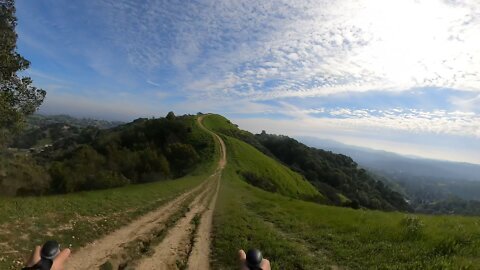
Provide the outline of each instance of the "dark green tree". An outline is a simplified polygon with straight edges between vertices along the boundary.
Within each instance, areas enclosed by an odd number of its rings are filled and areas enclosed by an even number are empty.
[[[33,86],[31,78],[27,77],[19,77],[17,73],[28,68],[31,63],[20,55],[16,49],[17,36],[15,29],[17,23],[17,19],[15,15],[15,4],[14,0],[0,0],[0,117],[0,146],[4,145],[9,137],[20,129],[24,122],[25,116],[34,113],[44,100],[46,92]]]
[[[174,120],[176,116],[175,116],[174,112],[170,111],[166,116],[166,119],[170,120]]]

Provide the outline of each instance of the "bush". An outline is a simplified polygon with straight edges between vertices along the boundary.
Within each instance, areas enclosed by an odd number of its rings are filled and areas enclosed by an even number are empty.
[[[167,156],[173,169],[177,172],[177,176],[184,174],[199,160],[199,157],[192,145],[179,143],[173,143],[168,146],[167,151]]]
[[[423,222],[416,216],[410,215],[405,217],[400,221],[400,225],[403,231],[405,239],[410,240],[417,240],[421,238],[423,234],[424,225]]]
[[[252,185],[271,192],[276,192],[277,190],[276,186],[272,183],[274,182],[267,177],[261,176],[260,176],[252,172],[239,172],[240,175],[243,176],[244,180],[248,183]]]
[[[45,169],[37,165],[33,159],[29,156],[20,156],[0,154],[0,195],[16,196],[21,196],[42,195],[48,191],[50,181],[50,177]]]

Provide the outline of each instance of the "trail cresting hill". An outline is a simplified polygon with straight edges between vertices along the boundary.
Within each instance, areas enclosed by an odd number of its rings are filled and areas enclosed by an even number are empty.
[[[240,129],[229,120],[219,115],[177,116],[188,126],[184,144],[194,145],[200,154],[201,160],[195,169],[178,178],[105,189],[37,197],[0,197],[0,269],[20,269],[32,247],[53,238],[66,247],[71,247],[73,253],[65,269],[98,269],[102,270],[125,269],[154,269],[237,270],[238,249],[258,248],[271,263],[273,269],[445,269],[480,269],[480,229],[478,217],[424,215],[397,211],[384,212],[365,208],[355,209],[330,205],[323,186],[313,184],[293,166],[281,162],[270,152],[277,149],[269,144],[269,152],[262,139],[289,138],[262,135],[256,136]],[[165,120],[139,120],[112,130],[105,130],[106,134],[135,134],[148,131],[146,123],[161,123],[169,125],[153,125],[154,130],[161,131],[175,123],[175,118]],[[349,157],[340,157],[339,164],[333,162],[324,169],[335,170]],[[372,182],[366,178],[357,178],[350,187]],[[282,150],[298,144],[286,142],[275,146]],[[298,154],[290,155],[300,160],[316,158]],[[150,131],[151,139],[164,134]],[[344,172],[359,170],[348,165]],[[134,136],[132,141],[138,141],[143,136]],[[335,160],[336,155],[324,153]],[[149,142],[141,147],[149,147]]]
[[[97,240],[74,253],[66,266],[66,269],[180,269],[204,270],[210,269],[210,261],[212,218],[220,185],[221,175],[227,161],[225,144],[219,136],[208,130],[202,124],[203,116],[199,116],[197,121],[200,127],[214,137],[220,148],[220,156],[216,170],[203,183],[191,190],[186,192],[155,210],[141,217],[127,225]]]

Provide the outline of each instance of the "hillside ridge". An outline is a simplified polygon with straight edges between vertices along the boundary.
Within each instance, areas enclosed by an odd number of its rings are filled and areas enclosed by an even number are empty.
[[[265,132],[255,135],[240,129],[229,120],[219,115],[210,115],[211,129],[226,136],[237,139],[257,149],[261,154],[273,159],[299,174],[322,194],[318,202],[355,208],[366,208],[390,211],[413,211],[400,193],[393,190],[387,185],[380,181],[375,179],[365,170],[360,168],[351,158],[347,156],[309,147],[287,136],[281,135],[272,135]],[[258,177],[254,174],[246,172],[240,172],[245,180],[268,191],[276,191],[270,183],[275,179],[268,179],[268,176]]]

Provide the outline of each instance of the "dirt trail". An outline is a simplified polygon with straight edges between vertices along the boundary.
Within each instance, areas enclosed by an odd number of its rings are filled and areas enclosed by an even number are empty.
[[[220,158],[216,171],[203,183],[197,187],[179,196],[166,204],[112,233],[86,246],[73,254],[65,269],[97,269],[108,261],[116,269],[176,269],[183,268],[209,270],[210,243],[213,213],[219,188],[222,171],[226,164],[226,150],[224,142],[219,136],[205,128],[202,123],[203,115],[198,118],[199,126],[212,135],[220,145]],[[139,249],[131,248],[140,245],[147,245],[141,248],[141,253],[130,255]],[[150,246],[151,242],[157,245]],[[155,242],[156,238],[160,243]]]
[[[218,192],[220,186],[221,185],[217,184],[216,190],[214,195],[208,207],[205,212],[201,218],[200,224],[195,238],[195,244],[193,248],[189,258],[188,257],[187,269],[194,270],[202,270],[210,268],[210,240],[212,227],[213,213],[216,203]],[[221,178],[221,174],[219,177]]]
[[[190,205],[190,209],[167,234],[161,243],[154,248],[154,254],[150,257],[146,257],[141,260],[135,265],[134,269],[145,270],[150,270],[157,269],[161,270],[166,269],[176,269],[187,264],[188,257],[193,247],[192,246],[197,226],[195,219],[197,219],[203,215],[212,198],[217,191],[218,181],[220,179],[215,179],[209,188],[205,197],[198,196]]]
[[[113,255],[120,252],[126,244],[135,240],[148,233],[165,221],[174,213],[179,210],[182,203],[191,195],[205,187],[206,183],[203,184],[179,196],[172,201],[147,214],[114,232],[86,246],[73,254],[71,258],[67,261],[66,269],[96,269],[105,262]]]

